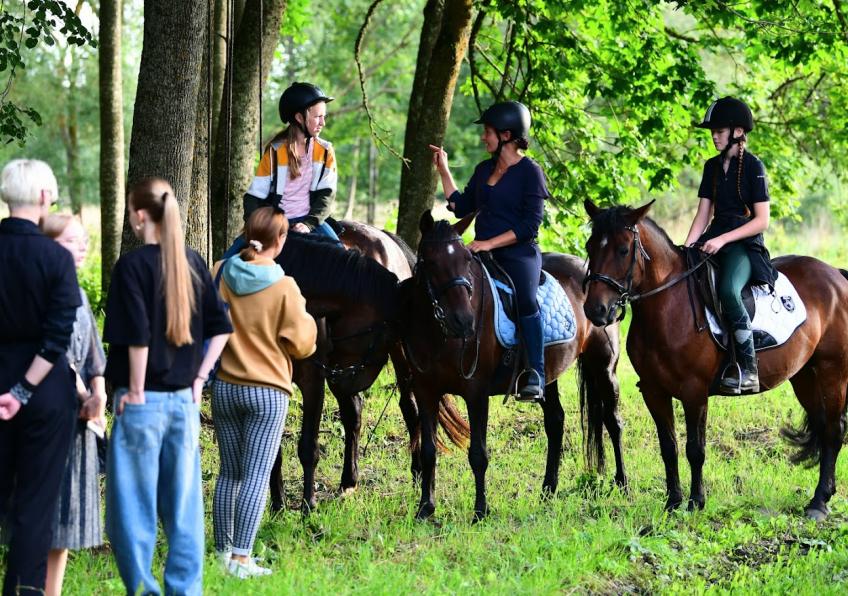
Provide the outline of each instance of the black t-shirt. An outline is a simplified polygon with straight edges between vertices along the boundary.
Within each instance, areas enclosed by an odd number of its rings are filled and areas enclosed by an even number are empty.
[[[161,283],[160,245],[149,244],[124,255],[116,264],[112,276],[106,309],[104,340],[110,344],[105,377],[116,387],[127,387],[129,383],[129,346],[147,346],[149,350],[144,389],[156,391],[171,391],[189,387],[196,377],[203,355],[204,340],[217,335],[232,332],[232,327],[226,309],[215,288],[209,272],[200,256],[190,249],[186,250],[190,268],[196,273],[195,294],[196,311],[192,316],[190,326],[193,343],[177,348],[166,340],[166,308]]]
[[[744,152],[741,182],[738,178],[739,157],[732,157],[727,172],[723,170],[720,156],[715,156],[706,162],[697,197],[713,200],[714,205],[714,217],[718,220],[745,216],[745,206],[753,215],[754,203],[770,201],[765,167],[758,158],[749,152]]]

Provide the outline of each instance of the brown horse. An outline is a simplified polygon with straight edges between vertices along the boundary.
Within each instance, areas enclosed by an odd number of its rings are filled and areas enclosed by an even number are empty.
[[[404,299],[410,317],[403,337],[413,371],[413,385],[421,420],[422,493],[417,514],[418,519],[429,518],[435,512],[436,421],[446,393],[461,395],[466,401],[471,431],[469,461],[475,477],[476,491],[474,519],[478,520],[488,514],[485,485],[488,456],[486,443],[489,396],[510,392],[508,375],[499,383],[493,383],[504,353],[495,336],[493,325],[493,301],[479,261],[465,246],[460,236],[470,222],[470,217],[453,226],[446,221],[435,222],[428,210],[421,218],[420,229],[422,233],[415,276],[404,284]],[[587,433],[587,456],[601,468],[603,463],[602,425],[606,426],[613,444],[616,462],[615,482],[624,487],[627,483],[621,456],[621,424],[618,414],[619,389],[615,371],[619,355],[618,328],[595,329],[577,308],[577,334],[573,341],[547,347],[545,354],[547,384],[542,405],[548,448],[543,493],[552,494],[557,489],[562,446],[564,415],[559,396],[557,379],[571,363],[578,359],[581,382],[581,408]],[[542,266],[562,285],[575,308],[583,305],[581,283],[585,273],[582,263],[573,256],[545,253]]]
[[[627,341],[627,352],[640,379],[639,388],[656,425],[667,478],[667,510],[679,507],[683,498],[678,472],[678,453],[674,422],[672,396],[682,401],[687,429],[686,453],[691,469],[690,509],[703,508],[705,501],[702,473],[705,456],[705,435],[710,387],[723,358],[708,333],[698,333],[684,278],[688,272],[683,253],[646,214],[651,204],[635,209],[620,207],[602,210],[588,200],[583,204],[592,220],[592,233],[587,243],[590,274],[588,292],[584,306],[585,313],[597,326],[609,325],[627,303],[632,304],[632,320]],[[772,389],[788,379],[807,415],[803,430],[784,429],[783,435],[800,448],[794,461],[820,462],[820,480],[805,513],[815,519],[823,519],[829,512],[827,503],[835,491],[835,466],[845,432],[846,383],[848,376],[848,273],[810,257],[788,256],[775,259],[773,264],[791,280],[807,308],[807,320],[784,345],[758,353],[761,390]]]
[[[345,432],[345,446],[340,491],[347,492],[355,488],[358,481],[358,458],[363,401],[361,392],[371,387],[390,356],[397,375],[399,403],[411,440],[411,470],[414,479],[420,471],[418,451],[418,410],[410,390],[410,374],[398,338],[398,277],[407,278],[411,275],[410,252],[399,240],[370,226],[353,222],[343,222],[345,229],[341,237],[346,246],[356,250],[345,250],[332,243],[292,233],[277,260],[286,272],[296,280],[307,301],[307,310],[320,321],[317,353],[309,359],[294,364],[294,380],[303,395],[303,416],[298,448],[304,482],[302,508],[306,513],[316,506],[315,473],[319,458],[318,437],[325,396],[325,381],[338,402],[340,418]],[[452,404],[448,404],[439,420],[450,438],[461,441],[465,421]],[[271,504],[273,511],[283,508],[281,459],[279,453],[271,475]]]

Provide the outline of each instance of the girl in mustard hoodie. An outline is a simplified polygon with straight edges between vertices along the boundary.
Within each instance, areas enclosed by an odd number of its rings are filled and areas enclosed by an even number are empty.
[[[257,565],[250,556],[266,501],[269,475],[281,438],[292,388],[292,359],[306,358],[315,351],[317,329],[314,319],[307,313],[305,301],[293,279],[286,276],[274,259],[281,252],[288,230],[288,222],[283,213],[271,207],[261,207],[252,213],[244,229],[247,247],[238,255],[215,265],[215,279],[221,279],[220,294],[229,307],[234,330],[222,355],[220,367],[213,385],[212,413],[219,446],[221,467],[214,494],[213,519],[215,545],[220,559],[231,574],[241,578],[271,574],[270,570]]]

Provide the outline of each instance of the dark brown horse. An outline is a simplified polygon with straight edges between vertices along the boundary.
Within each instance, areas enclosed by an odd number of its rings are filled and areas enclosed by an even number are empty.
[[[345,446],[340,491],[344,493],[355,488],[358,481],[358,457],[363,401],[360,393],[371,386],[391,355],[397,377],[400,407],[411,438],[411,470],[414,478],[420,470],[417,442],[419,424],[417,407],[410,391],[410,375],[398,338],[398,277],[407,278],[411,275],[410,251],[389,235],[370,226],[344,221],[345,230],[341,237],[345,245],[356,250],[345,250],[331,243],[292,233],[277,260],[288,274],[295,279],[307,301],[307,310],[320,321],[317,353],[309,359],[294,364],[294,380],[303,395],[303,417],[297,452],[305,475],[302,506],[305,512],[315,507],[315,472],[319,458],[318,437],[324,402],[325,381],[338,402],[340,418],[345,431]],[[450,437],[460,441],[465,424],[459,412],[449,403],[440,420]],[[281,459],[278,454],[271,476],[272,509],[279,510],[283,505]]]
[[[501,384],[493,384],[503,353],[493,331],[493,300],[480,263],[465,246],[460,235],[470,222],[468,218],[453,226],[446,221],[435,222],[429,212],[425,212],[419,225],[422,233],[415,276],[404,285],[404,298],[410,315],[404,338],[413,372],[413,386],[420,413],[421,433],[422,492],[417,515],[419,519],[429,518],[435,511],[436,419],[446,393],[461,395],[466,401],[471,431],[469,461],[475,477],[476,491],[474,520],[482,519],[489,511],[486,499],[485,476],[488,460],[486,443],[489,396],[510,392],[508,375]],[[621,456],[621,425],[618,415],[619,389],[615,371],[619,355],[618,329],[614,326],[606,329],[594,328],[582,313],[583,292],[580,285],[585,275],[582,263],[573,256],[545,253],[542,266],[562,285],[575,308],[577,333],[573,341],[547,347],[545,355],[547,385],[542,405],[548,448],[543,493],[552,494],[557,488],[562,446],[564,415],[559,396],[557,378],[577,359],[581,380],[581,405],[587,429],[587,455],[600,466],[603,462],[602,425],[606,425],[614,447],[616,463],[615,481],[623,487],[627,482]]]
[[[723,359],[709,334],[697,331],[684,276],[688,270],[682,250],[673,244],[661,228],[645,216],[651,204],[635,209],[620,207],[602,210],[587,200],[584,207],[592,220],[592,233],[587,243],[591,276],[584,308],[586,315],[597,325],[606,326],[616,319],[621,308],[632,303],[632,320],[627,341],[627,352],[640,379],[639,388],[656,425],[667,478],[667,510],[679,507],[683,498],[678,472],[678,451],[674,423],[672,396],[682,401],[687,429],[686,453],[691,469],[690,509],[703,508],[705,501],[702,472],[705,456],[705,434],[710,386]],[[775,259],[773,264],[791,280],[807,308],[807,320],[784,345],[758,353],[761,390],[766,391],[789,379],[807,417],[803,430],[784,429],[783,435],[800,448],[794,460],[821,464],[819,482],[805,513],[815,519],[823,519],[829,512],[827,503],[835,491],[835,466],[845,432],[846,383],[848,375],[848,273],[810,257],[788,256]]]

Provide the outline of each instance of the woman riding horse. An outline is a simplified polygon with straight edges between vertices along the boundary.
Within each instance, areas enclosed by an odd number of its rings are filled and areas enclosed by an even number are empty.
[[[531,120],[529,109],[519,102],[509,101],[495,104],[488,108],[475,123],[484,125],[481,139],[492,158],[479,163],[464,191],[458,190],[449,170],[446,152],[440,147],[430,146],[450,209],[459,217],[478,211],[475,226],[475,239],[468,247],[473,253],[492,250],[492,256],[507,273],[514,284],[519,317],[519,325],[530,368],[522,373],[524,382],[518,393],[518,399],[529,401],[544,399],[545,375],[542,321],[536,299],[543,259],[535,239],[544,214],[544,201],[549,195],[542,170],[537,163],[522,153],[528,146],[528,136]]]
[[[725,318],[731,328],[738,367],[729,366],[724,369],[719,385],[721,393],[733,395],[759,392],[759,382],[751,322],[740,293],[748,282],[774,287],[777,276],[764,243],[762,234],[769,225],[769,195],[765,170],[761,161],[746,149],[747,135],[754,127],[752,112],[743,101],[730,97],[724,97],[712,103],[699,127],[710,129],[713,143],[719,154],[706,162],[698,194],[700,202],[686,241],[686,246],[699,245],[704,253],[717,256],[720,269],[718,284],[719,298]],[[711,214],[714,218],[707,228]]]

